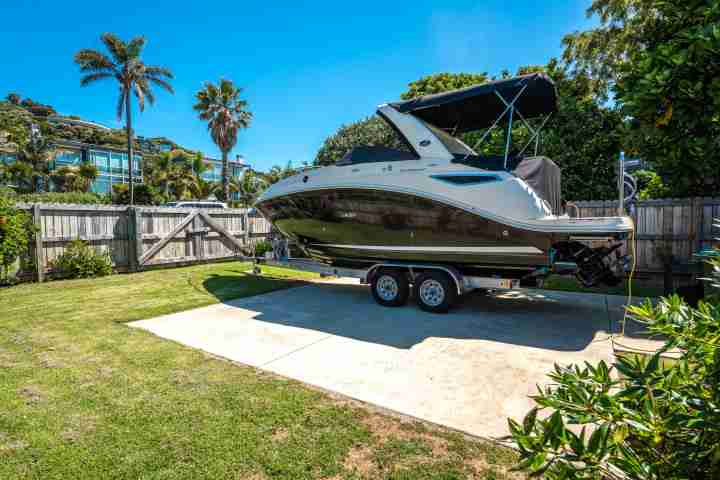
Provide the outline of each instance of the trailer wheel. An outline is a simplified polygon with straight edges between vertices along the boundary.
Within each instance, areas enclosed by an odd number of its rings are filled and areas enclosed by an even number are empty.
[[[427,271],[416,278],[415,285],[415,295],[418,305],[422,310],[434,313],[446,313],[456,301],[458,296],[455,285],[451,278],[445,273],[440,271]]]
[[[406,274],[400,271],[387,269],[381,269],[373,278],[371,284],[371,291],[374,298],[377,303],[384,306],[393,307],[400,306],[406,304],[409,296],[409,283]]]

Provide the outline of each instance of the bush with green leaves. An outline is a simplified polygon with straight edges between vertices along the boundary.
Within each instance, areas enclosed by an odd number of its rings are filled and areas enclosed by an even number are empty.
[[[69,243],[64,252],[55,262],[54,267],[59,271],[61,275],[67,278],[87,278],[104,276],[112,274],[112,261],[108,253],[99,253],[89,246],[87,242],[80,240],[76,240]]]
[[[111,199],[110,195],[91,192],[44,192],[40,193],[17,194],[15,198],[18,202],[31,203],[49,203],[72,204],[107,204],[111,203]]]
[[[134,204],[139,205],[157,205],[163,203],[162,196],[151,186],[147,184],[136,184],[134,187]],[[114,204],[128,205],[130,203],[129,186],[128,184],[117,184],[113,186],[112,200]]]
[[[521,461],[517,468],[553,479],[720,479],[720,305],[716,290],[713,295],[693,309],[677,296],[662,299],[655,305],[647,301],[644,305],[628,307],[631,318],[645,324],[648,331],[668,340],[654,356],[619,356],[611,368],[605,364],[563,367],[558,365],[550,376],[554,385],[541,390],[534,399],[538,406],[527,414],[522,423],[509,420],[511,433],[521,452]],[[720,287],[720,258],[710,259],[712,287]],[[672,348],[680,352],[678,359],[667,359],[661,355]]]
[[[30,240],[35,230],[31,217],[28,213],[15,207],[14,201],[9,197],[0,194],[0,282],[6,282],[10,267],[11,267],[21,254],[27,253]]]
[[[263,257],[266,252],[271,252],[273,249],[272,245],[269,241],[265,240],[260,240],[255,245],[255,256],[259,257]]]

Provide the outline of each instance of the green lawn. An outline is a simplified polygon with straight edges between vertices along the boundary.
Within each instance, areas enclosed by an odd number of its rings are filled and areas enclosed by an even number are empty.
[[[176,479],[189,478],[233,479],[302,478],[395,478],[399,479],[518,478],[507,471],[515,457],[511,451],[417,422],[404,422],[250,367],[238,366],[127,326],[123,323],[215,303],[225,299],[258,294],[295,285],[308,274],[264,267],[263,278],[247,274],[250,264],[226,263],[112,276],[93,280],[59,281],[0,289],[0,479],[31,478],[53,479],[110,478]]]

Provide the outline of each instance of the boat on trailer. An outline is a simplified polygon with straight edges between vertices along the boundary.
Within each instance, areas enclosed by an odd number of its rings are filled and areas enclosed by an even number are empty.
[[[350,151],[334,165],[306,170],[273,185],[258,198],[255,207],[284,235],[296,243],[311,258],[330,266],[368,270],[368,281],[373,284],[379,271],[400,272],[397,277],[407,277],[411,267],[415,273],[394,288],[403,292],[405,283],[417,284],[416,276],[429,272],[441,277],[444,268],[472,278],[509,278],[532,284],[552,273],[575,275],[587,288],[600,283],[615,284],[621,280],[627,260],[620,252],[621,241],[634,230],[629,217],[573,218],[562,212],[560,168],[548,158],[538,155],[540,132],[557,107],[556,87],[545,74],[537,73],[379,106],[377,112],[397,133],[407,148],[401,150],[377,146],[362,146]],[[484,130],[477,144],[481,144],[505,121],[505,151],[500,155],[480,155],[456,136],[463,133]],[[513,123],[523,122],[531,136],[521,148],[512,147]],[[523,155],[532,147],[533,155]]]

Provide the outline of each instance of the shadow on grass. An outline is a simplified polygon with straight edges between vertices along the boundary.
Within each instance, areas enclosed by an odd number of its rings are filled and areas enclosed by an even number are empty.
[[[203,280],[202,286],[207,292],[215,297],[222,302],[235,299],[253,296],[307,284],[307,281],[289,278],[281,278],[272,276],[256,275],[238,270],[236,275],[229,275],[213,274]]]

